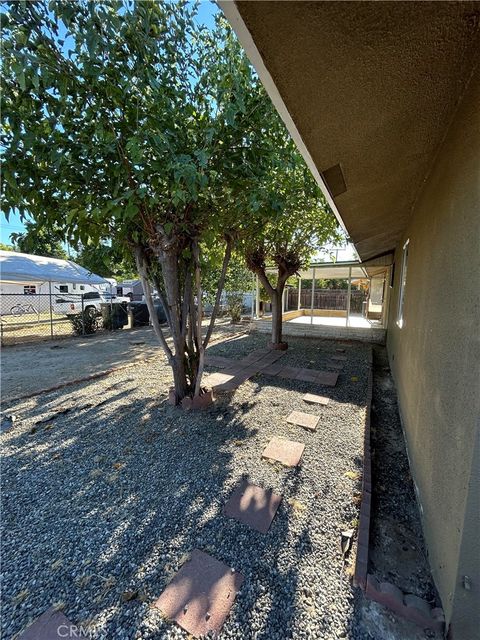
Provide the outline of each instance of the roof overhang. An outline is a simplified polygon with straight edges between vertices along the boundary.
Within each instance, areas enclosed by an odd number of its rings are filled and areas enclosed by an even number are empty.
[[[362,260],[394,249],[406,226],[417,198],[480,54],[480,2],[457,2],[324,2],[219,0],[219,4],[238,36],[282,118],[341,224],[346,229]]]

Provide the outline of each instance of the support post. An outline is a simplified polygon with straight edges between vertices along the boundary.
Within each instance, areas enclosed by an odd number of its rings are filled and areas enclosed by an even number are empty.
[[[255,276],[252,277],[251,304],[251,315],[252,321],[255,317]]]
[[[315,285],[315,275],[316,271],[314,266],[313,271],[312,283],[311,300],[311,317],[310,324],[313,325],[313,315],[314,305]]]
[[[353,267],[349,266],[348,286],[347,295],[347,307],[346,324],[347,328],[349,325],[349,320],[351,301],[351,280],[352,268]]]
[[[50,321],[50,328],[51,338],[53,339],[54,336],[53,331],[53,317],[52,298],[52,294],[51,281],[49,281],[49,301]]]
[[[256,277],[256,283],[255,310],[255,314],[257,319],[259,319],[260,315],[260,287],[258,275]]]
[[[286,308],[287,288],[285,287],[282,294],[282,316],[284,312],[285,312]]]
[[[297,306],[297,310],[300,310],[301,308],[301,278],[298,278],[298,297]]]

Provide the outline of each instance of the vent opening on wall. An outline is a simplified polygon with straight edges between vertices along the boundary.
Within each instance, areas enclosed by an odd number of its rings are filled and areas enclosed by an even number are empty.
[[[340,164],[336,164],[321,173],[323,179],[332,197],[335,197],[342,194],[347,190],[345,179]]]

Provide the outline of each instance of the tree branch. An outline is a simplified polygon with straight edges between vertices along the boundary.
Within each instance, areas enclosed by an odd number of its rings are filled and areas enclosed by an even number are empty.
[[[137,245],[134,251],[135,259],[138,272],[145,295],[146,302],[154,330],[166,354],[169,364],[172,365],[173,361],[173,355],[171,350],[167,343],[159,322],[158,319],[153,301],[152,292],[148,276],[144,251],[141,247]]]
[[[224,286],[228,265],[230,260],[233,243],[233,238],[228,235],[223,261],[222,268],[218,284],[214,307],[213,306],[212,314],[205,338],[202,346],[206,349],[212,334],[216,317],[217,317],[220,303],[221,295]]]

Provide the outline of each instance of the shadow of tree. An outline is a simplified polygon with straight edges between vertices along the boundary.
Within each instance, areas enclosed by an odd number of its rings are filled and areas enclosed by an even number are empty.
[[[14,635],[55,602],[64,602],[66,615],[78,624],[90,621],[92,638],[144,638],[165,637],[170,624],[149,608],[193,549],[200,549],[242,572],[246,579],[224,628],[227,637],[236,631],[241,638],[287,638],[308,623],[306,616],[318,617],[315,601],[324,586],[312,567],[323,535],[332,540],[338,533],[321,529],[323,491],[343,491],[324,468],[310,465],[321,452],[316,434],[296,432],[307,446],[302,467],[281,470],[260,460],[261,451],[283,408],[281,401],[286,389],[297,394],[313,388],[310,383],[257,375],[247,393],[224,394],[210,410],[188,413],[166,403],[167,382],[159,393],[140,393],[135,373],[131,369],[100,389],[94,380],[38,398],[28,411],[29,425],[6,434],[3,471],[3,496],[4,622],[5,638]],[[266,536],[222,514],[223,507],[234,488],[244,477],[285,497]],[[348,466],[359,451],[337,451],[332,442],[332,460]],[[338,403],[351,402],[348,392],[339,387],[328,394]],[[264,413],[257,415],[258,404],[270,407],[268,430]],[[332,570],[341,576],[341,559],[332,557]],[[138,594],[130,602],[121,601],[126,591]],[[321,434],[334,436],[335,423]],[[17,602],[20,590],[28,590],[24,600]],[[360,386],[354,396],[359,406]],[[301,507],[290,505],[295,498]],[[61,408],[72,409],[60,415]]]

